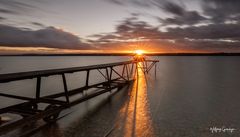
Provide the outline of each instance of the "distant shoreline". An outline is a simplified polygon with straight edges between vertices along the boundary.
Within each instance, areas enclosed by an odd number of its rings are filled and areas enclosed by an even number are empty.
[[[132,56],[135,54],[123,53],[84,53],[82,54],[12,54],[0,55],[1,56]],[[144,55],[149,56],[240,56],[240,53],[147,53]]]

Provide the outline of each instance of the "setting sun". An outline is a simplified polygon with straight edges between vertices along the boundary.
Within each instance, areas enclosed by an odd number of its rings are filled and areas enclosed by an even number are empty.
[[[140,55],[141,55],[145,52],[142,50],[135,50],[135,54]]]

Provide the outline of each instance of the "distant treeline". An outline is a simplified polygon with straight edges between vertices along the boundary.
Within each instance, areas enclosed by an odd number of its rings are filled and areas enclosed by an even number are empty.
[[[14,54],[4,55],[0,55],[1,56],[132,56],[136,54],[130,53],[82,53],[80,54]],[[240,53],[147,53],[144,55],[151,56],[240,56]]]

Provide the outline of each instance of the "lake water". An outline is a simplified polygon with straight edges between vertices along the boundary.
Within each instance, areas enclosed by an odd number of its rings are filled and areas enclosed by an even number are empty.
[[[157,75],[155,76],[153,70],[145,76],[139,69],[139,79],[135,81],[132,85],[123,89],[116,93],[107,93],[98,97],[77,105],[63,112],[63,117],[53,124],[45,124],[41,120],[33,125],[27,126],[3,136],[17,136],[34,128],[39,129],[31,136],[42,137],[48,136],[53,137],[102,137],[106,136],[113,137],[120,137],[124,136],[129,137],[194,137],[240,137],[240,56],[161,56],[159,57],[149,57],[160,61],[157,66]],[[83,66],[89,65],[123,61],[131,59],[131,57],[103,56],[92,56],[82,57],[72,56],[67,57],[63,56],[55,57],[35,57],[0,57],[0,74],[37,70]],[[6,93],[19,94],[27,96],[34,96],[35,80],[27,80],[0,84],[0,92]],[[60,80],[58,76],[43,80],[43,95],[52,92],[62,90],[58,83]],[[84,83],[83,74],[75,74],[67,76],[71,89]],[[16,103],[16,101],[0,97],[0,107]],[[221,131],[213,132],[209,128],[221,128]],[[230,133],[229,128],[234,130]],[[93,81],[99,81],[93,78]]]

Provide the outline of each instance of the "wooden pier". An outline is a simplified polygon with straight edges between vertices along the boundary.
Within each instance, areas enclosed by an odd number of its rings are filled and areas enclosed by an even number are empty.
[[[137,64],[142,63],[141,68],[147,74],[155,65],[155,75],[156,73],[156,66],[157,60],[146,60],[142,61],[129,61],[112,63],[79,67],[46,70],[36,71],[5,74],[0,74],[0,83],[4,84],[5,83],[15,81],[30,79],[36,79],[36,84],[35,97],[31,97],[33,98],[23,96],[8,94],[7,91],[0,91],[0,96],[8,98],[20,100],[25,102],[14,105],[8,106],[0,109],[0,119],[2,114],[8,113],[19,114],[23,118],[14,122],[0,124],[0,135],[5,134],[19,127],[26,125],[30,123],[41,119],[47,122],[51,122],[56,121],[61,111],[72,106],[90,99],[102,94],[113,91],[113,90],[118,91],[123,87],[130,84],[135,78],[136,69],[140,66]],[[45,96],[41,95],[41,82],[43,77],[49,77],[56,75],[61,75],[64,92],[56,93]],[[84,86],[71,90],[68,89],[66,74],[77,72],[85,72],[86,74]],[[90,75],[93,70],[97,71],[104,79],[104,81],[94,84],[90,84]],[[83,92],[93,89],[97,91],[95,92],[84,95]],[[76,99],[72,100],[71,97],[78,94],[82,94],[82,96]],[[40,104],[45,104],[46,107],[44,109],[40,109]],[[121,72],[117,71],[116,67],[121,68]],[[64,100],[58,98],[63,98],[64,96]],[[112,77],[114,73],[115,77]]]

